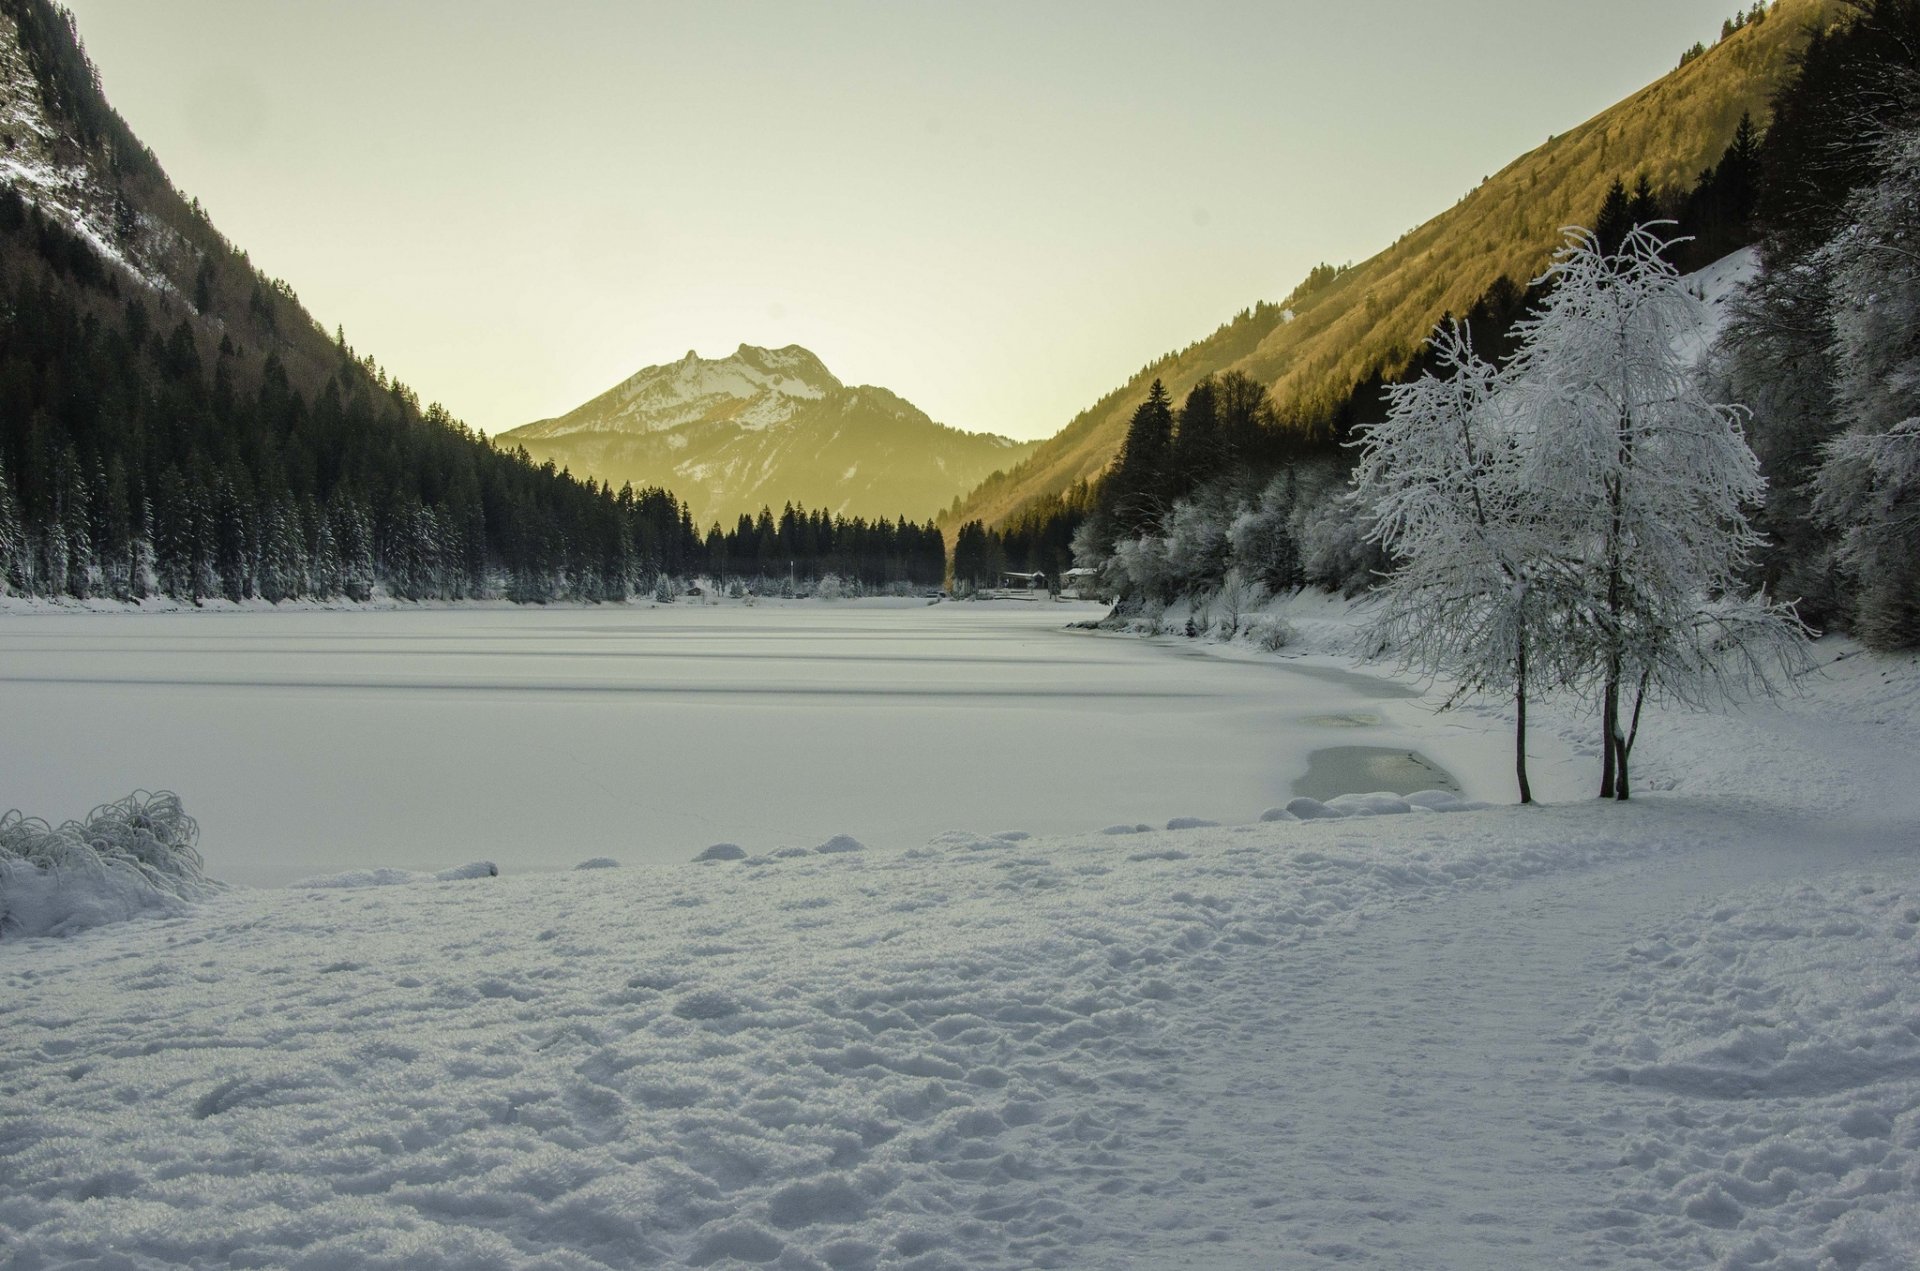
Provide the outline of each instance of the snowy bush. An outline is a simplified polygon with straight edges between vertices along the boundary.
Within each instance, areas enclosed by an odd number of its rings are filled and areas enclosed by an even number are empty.
[[[199,828],[173,793],[138,791],[124,799],[95,808],[84,821],[69,821],[56,827],[13,809],[0,816],[0,936],[59,935],[204,897],[221,888],[205,876],[197,846]]]
[[[1245,630],[1253,643],[1268,652],[1276,652],[1294,643],[1297,637],[1295,630],[1288,622],[1278,616],[1264,615],[1249,622]]]
[[[1168,594],[1173,575],[1168,565],[1165,541],[1157,537],[1143,536],[1119,540],[1107,568],[1122,595],[1163,598]]]
[[[1230,569],[1214,594],[1208,607],[1222,637],[1230,640],[1240,634],[1252,614],[1268,600],[1266,588],[1256,581],[1250,581],[1237,566]]]
[[[832,601],[846,598],[850,594],[847,586],[837,574],[827,573],[819,579],[814,588],[814,595],[816,599]]]
[[[1254,504],[1234,517],[1227,531],[1235,570],[1264,584],[1269,590],[1278,591],[1299,586],[1303,581],[1299,549],[1289,524],[1297,498],[1297,476],[1291,468],[1268,483]]]
[[[1368,537],[1372,527],[1371,514],[1346,486],[1343,472],[1338,484],[1328,483],[1311,489],[1303,488],[1288,521],[1300,553],[1302,574],[1308,582],[1352,597],[1371,586],[1387,563],[1381,549]]]
[[[1183,593],[1190,593],[1222,578],[1226,574],[1231,548],[1228,530],[1233,516],[1222,500],[1210,499],[1179,502],[1168,519],[1164,555],[1170,584]]]

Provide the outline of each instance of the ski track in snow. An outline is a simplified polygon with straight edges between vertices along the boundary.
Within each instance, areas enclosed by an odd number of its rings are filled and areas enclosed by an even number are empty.
[[[1628,807],[1560,806],[1042,839],[955,832],[905,852],[851,844],[681,867],[233,894],[179,915],[0,947],[0,1261],[12,1265],[446,1266],[1109,1267],[1194,1266],[1911,1268],[1920,1256],[1920,879],[1910,765],[1920,684],[1914,661],[1857,656],[1815,679],[1811,699],[1719,717],[1659,718],[1637,769],[1665,792]],[[1547,722],[1576,740],[1588,724],[1568,716]]]

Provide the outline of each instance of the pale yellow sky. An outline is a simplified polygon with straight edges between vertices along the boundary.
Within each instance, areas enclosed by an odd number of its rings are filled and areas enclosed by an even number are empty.
[[[1369,257],[1515,157],[1671,69],[1688,43],[1714,37],[1733,0],[1269,0],[1265,3],[591,3],[586,0],[68,0],[113,102],[176,180],[263,269],[290,282],[319,321],[473,425],[494,432],[569,409],[646,364],[748,344],[805,344],[844,380],[885,385],[951,425],[1031,438],[1049,435],[1147,361],[1204,335],[1249,303],[1282,297],[1314,263]]]

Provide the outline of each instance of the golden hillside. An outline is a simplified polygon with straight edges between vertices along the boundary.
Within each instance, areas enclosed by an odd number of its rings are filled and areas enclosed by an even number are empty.
[[[1444,314],[1464,312],[1503,273],[1523,282],[1542,272],[1566,225],[1589,222],[1613,181],[1646,173],[1656,188],[1689,188],[1701,170],[1717,162],[1746,110],[1759,122],[1812,28],[1840,20],[1839,0],[1779,0],[1765,21],[1748,26],[1637,94],[1513,162],[1449,209],[1375,256],[1311,290],[1305,285],[1283,303],[1259,305],[1178,354],[1160,359],[1078,416],[1023,463],[981,485],[941,521],[948,530],[975,517],[997,525],[1035,496],[1058,492],[1105,469],[1123,443],[1126,421],[1156,377],[1179,399],[1204,375],[1238,369],[1269,385],[1286,419],[1313,418],[1325,404],[1340,401],[1377,366],[1403,364]]]

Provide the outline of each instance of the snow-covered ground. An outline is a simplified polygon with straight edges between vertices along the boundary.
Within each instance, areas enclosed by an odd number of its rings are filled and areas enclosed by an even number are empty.
[[[1635,756],[1647,793],[1627,807],[1585,801],[1584,719],[1548,710],[1540,747],[1550,806],[1026,838],[987,790],[961,829],[910,846],[876,841],[661,868],[628,868],[232,893],[180,914],[0,946],[0,1265],[357,1267],[1554,1267],[1912,1268],[1920,1259],[1920,795],[1920,666],[1826,643],[1804,697],[1718,716],[1655,717]],[[1254,657],[1089,635],[1076,652],[1211,665],[1251,687],[1282,673]],[[1504,749],[1499,710],[1438,717],[1462,774]],[[1294,625],[1338,635],[1334,609]]]

